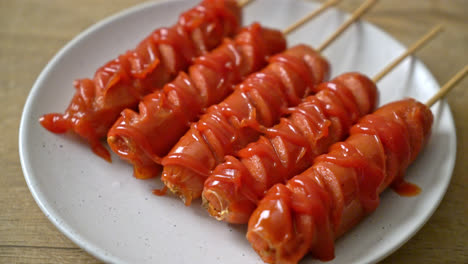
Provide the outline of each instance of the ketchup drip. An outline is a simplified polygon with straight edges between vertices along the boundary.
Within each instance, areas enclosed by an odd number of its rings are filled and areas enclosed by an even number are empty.
[[[418,186],[412,183],[408,182],[404,180],[400,180],[402,181],[394,182],[391,186],[392,190],[393,190],[398,194],[402,196],[411,197],[416,196],[421,192],[421,188]]]

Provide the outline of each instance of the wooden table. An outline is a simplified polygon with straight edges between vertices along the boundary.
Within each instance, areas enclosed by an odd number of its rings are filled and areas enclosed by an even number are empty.
[[[3,133],[0,142],[0,251],[0,263],[98,263],[100,262],[79,248],[57,230],[47,219],[35,203],[25,183],[18,155],[18,132],[20,117],[25,100],[36,78],[45,65],[58,50],[80,32],[96,22],[118,11],[137,4],[142,1],[132,0],[97,1],[87,0],[74,1],[44,0],[0,0],[0,118]],[[467,192],[468,178],[466,174],[468,170],[468,78],[447,96],[455,119],[458,144],[456,165],[451,184],[440,206],[424,227],[400,249],[386,259],[381,263],[468,263],[468,207]],[[468,62],[468,4],[465,0],[381,0],[371,13],[367,14],[366,19],[382,28],[407,45],[423,34],[432,25],[438,22],[444,23],[447,31],[416,55],[429,67],[440,84],[444,82],[458,70]],[[349,12],[362,1],[346,0],[339,7]]]

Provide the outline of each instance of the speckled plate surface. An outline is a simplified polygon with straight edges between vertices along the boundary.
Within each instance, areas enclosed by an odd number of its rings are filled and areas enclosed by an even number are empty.
[[[186,207],[172,196],[158,197],[152,195],[151,190],[160,187],[159,179],[142,181],[132,178],[132,168],[114,156],[112,165],[93,155],[87,145],[72,135],[56,135],[48,132],[40,126],[37,120],[44,113],[61,112],[66,108],[74,92],[72,81],[77,78],[90,77],[99,66],[130,48],[155,28],[173,24],[180,13],[197,2],[186,0],[160,3],[146,3],[111,17],[93,26],[75,38],[60,51],[43,70],[32,89],[24,109],[20,129],[20,154],[24,175],[33,196],[44,213],[61,231],[78,245],[103,261],[117,263],[262,263],[245,238],[245,226],[234,226],[212,220],[196,201],[191,207]],[[430,217],[443,197],[451,177],[455,159],[456,135],[450,110],[444,102],[431,108],[435,115],[433,135],[425,151],[408,171],[406,178],[422,187],[423,193],[413,198],[403,198],[390,191],[384,192],[379,209],[353,230],[337,242],[335,263],[361,263],[376,262],[394,251],[411,237]],[[372,76],[403,51],[404,47],[383,31],[368,23],[357,23],[324,52],[333,66],[333,76],[346,71],[359,71]],[[429,71],[418,59],[408,59],[397,69],[380,82],[381,104],[409,96],[425,101],[440,88]],[[317,3],[294,0],[257,0],[245,9],[245,24],[258,20],[267,26],[283,28],[316,7]],[[291,45],[298,43],[317,45],[344,21],[346,14],[335,10],[330,10],[288,37]],[[303,263],[316,262],[307,257]]]

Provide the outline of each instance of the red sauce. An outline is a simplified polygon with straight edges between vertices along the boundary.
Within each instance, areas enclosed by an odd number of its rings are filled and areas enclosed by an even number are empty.
[[[165,106],[160,109],[169,110],[180,113],[181,114],[177,114],[172,118],[176,118],[182,122],[187,124],[194,119],[203,107],[202,103],[202,99],[198,96],[193,96],[193,90],[196,90],[195,85],[193,81],[190,76],[183,72],[180,72],[178,78],[177,76],[178,81],[182,81],[183,84],[172,82],[168,84],[164,87],[164,94],[167,98],[172,91],[177,95],[178,101],[177,103],[167,103]],[[156,113],[155,109],[149,109],[155,111]]]
[[[352,128],[351,134],[358,133],[373,135],[378,137],[382,142],[386,150],[387,160],[387,166],[386,170],[387,174],[386,185],[396,180],[403,177],[405,171],[411,160],[410,159],[412,151],[410,143],[409,132],[402,118],[396,112],[390,117],[386,117],[379,115],[368,115],[361,120],[359,124]]]
[[[396,114],[393,114],[392,120],[378,115],[369,115],[363,118],[358,125],[354,127],[351,133],[359,133],[375,135],[381,139],[385,147],[389,149],[390,153],[399,158],[401,166],[405,168],[408,164],[412,152],[409,140],[409,133],[402,118]]]
[[[261,197],[255,191],[253,186],[254,182],[251,178],[248,170],[239,160],[234,157],[230,156],[226,156],[226,161],[217,167],[213,173],[212,172],[212,177],[209,177],[210,180],[206,182],[205,186],[209,186],[208,188],[216,191],[222,197],[229,193],[239,192],[243,197],[251,201],[252,203],[257,204],[257,203]],[[223,188],[216,188],[221,183],[231,183],[234,188],[233,190],[227,190],[225,185],[223,185]],[[243,211],[242,208],[237,208],[237,210]]]
[[[159,52],[157,49],[157,47],[150,36],[146,38],[143,42],[142,41],[134,51],[130,51],[129,61],[131,64],[131,72],[132,76],[138,79],[144,79],[152,73],[160,63],[159,56]]]
[[[232,11],[236,3],[231,1],[230,6],[226,2],[214,1],[210,0],[210,1],[205,0],[204,2],[189,11],[182,14],[179,18],[178,24],[182,26],[185,30],[192,31],[198,28],[204,28],[207,32],[202,36],[206,36],[209,31],[212,31],[219,36],[227,25],[235,31],[239,26],[240,8],[237,7],[234,13]],[[204,43],[208,43],[210,39],[208,35],[204,40]],[[203,27],[203,23],[208,25]],[[221,21],[218,17],[222,17]]]
[[[211,170],[207,169],[207,167],[199,161],[196,159],[182,153],[175,153],[165,156],[162,162],[163,166],[177,165],[183,164],[185,168],[189,168],[193,171],[205,177],[207,177],[211,174]]]
[[[299,107],[296,107],[291,110],[292,113],[300,114],[308,120],[308,124],[313,128],[312,130],[317,140],[323,137],[328,136],[329,129],[331,122],[325,113],[326,113],[325,107],[324,103],[315,96],[308,96],[304,101]]]
[[[329,162],[347,168],[355,168],[358,173],[359,190],[358,190],[360,202],[366,211],[369,212],[374,211],[377,207],[379,203],[379,188],[385,179],[385,175],[383,169],[378,167],[363,156],[356,147],[350,144],[346,142],[335,143],[330,149],[330,153],[317,157],[315,160],[316,163],[323,162]]]
[[[344,128],[344,129],[348,128],[352,125],[352,121],[349,114],[350,110],[346,108],[340,95],[332,88],[335,85],[331,83],[326,83],[322,86],[331,86],[326,89],[320,90],[323,92],[324,96],[328,98],[332,102],[326,102],[325,105],[326,112],[331,116],[337,117]],[[319,87],[318,89],[323,89]]]
[[[313,171],[308,171],[312,173],[302,174],[292,179],[288,182],[287,187],[292,191],[291,200],[291,207],[296,214],[306,214],[312,216],[314,222],[315,230],[311,230],[308,232],[315,232],[316,237],[311,246],[311,253],[317,258],[324,261],[334,259],[334,234],[332,230],[329,214],[331,207],[331,198],[328,192],[316,183],[313,176]]]
[[[246,38],[241,39],[240,44],[245,45],[251,46],[253,50],[252,54],[256,54],[256,56],[252,57],[252,67],[255,68],[260,68],[262,64],[263,65],[267,55],[272,55],[270,54],[266,54],[265,51],[267,50],[267,46],[268,44],[260,38],[261,34],[261,27],[259,23],[253,23],[252,25],[245,29],[246,30],[253,32],[253,34],[246,35]],[[256,43],[260,45],[252,45]]]
[[[359,108],[357,104],[353,94],[350,89],[341,84],[337,82],[328,82],[327,85],[327,89],[328,89],[334,92],[335,96],[339,97],[340,100],[342,104],[347,110],[349,115],[349,119],[352,120],[356,120],[359,118],[360,114]]]
[[[250,217],[256,221],[249,221],[249,230],[254,230],[262,235],[265,234],[269,237],[267,243],[275,245],[289,239],[291,234],[288,229],[292,224],[291,216],[287,215],[290,211],[289,208],[291,200],[291,192],[285,185],[277,184],[272,187],[260,204],[261,208],[261,214]],[[261,239],[266,239],[263,235]],[[273,203],[267,202],[271,200]]]
[[[278,100],[271,91],[275,87],[282,86],[279,78],[274,74],[263,72],[259,72],[249,77],[239,88],[245,95],[243,97],[247,99],[246,103],[251,110],[255,111],[256,116],[255,120],[249,118],[247,124],[257,128],[261,125],[268,127],[274,125],[285,108],[286,103],[285,100]],[[257,93],[260,97],[260,98],[251,99],[253,93]],[[244,120],[248,118],[242,117],[241,120]],[[281,105],[276,105],[275,103],[279,103]]]
[[[146,153],[151,153],[151,148],[150,144],[144,134],[140,133],[140,131],[131,127],[130,128],[126,126],[125,119],[121,118],[118,126],[113,129],[111,134],[109,134],[109,137],[113,137],[114,135],[118,135],[119,140],[118,144],[122,143],[121,148],[118,148],[119,152],[118,153],[120,156],[130,160],[138,160],[138,156],[134,154],[139,151],[134,150],[137,148],[141,151],[143,151]],[[132,139],[131,141],[127,141],[124,139]]]
[[[231,146],[234,141],[238,138],[238,130],[234,127],[230,123],[228,118],[224,115],[223,110],[230,108],[223,108],[211,108],[214,112],[210,112],[201,119],[197,124],[193,127],[198,130],[202,133],[208,130],[210,130],[214,135],[221,145],[226,147]]]
[[[180,70],[184,70],[195,57],[199,55],[196,49],[194,44],[191,40],[189,35],[183,30],[178,30],[178,26],[174,27],[168,28],[163,28],[156,30],[153,34],[152,39],[155,45],[166,44],[172,48],[175,56],[173,60],[174,65],[165,65],[168,66],[168,70],[173,74],[177,74]]]
[[[281,122],[288,127],[290,130],[281,129],[283,128],[281,126],[277,126],[267,129],[266,133],[265,133],[269,138],[280,137],[299,146],[305,147],[307,148],[309,147],[309,143],[306,138],[302,136],[300,132],[294,127],[289,119],[283,118]],[[293,131],[293,133],[290,132]],[[276,152],[275,155],[276,157]]]
[[[391,186],[392,189],[398,194],[402,196],[411,197],[418,195],[421,191],[421,188],[415,184],[402,180],[403,181],[393,183]]]
[[[164,196],[167,192],[168,188],[169,187],[165,186],[161,189],[156,189],[152,191],[153,193],[154,194],[158,196]]]
[[[239,71],[239,67],[241,64],[241,56],[239,50],[236,46],[233,40],[226,39],[223,44],[223,49],[227,49],[227,52],[219,53],[212,53],[197,58],[194,63],[204,66],[211,69],[219,75],[224,77],[230,74],[234,76],[233,79],[237,80],[241,78]],[[229,57],[229,52],[233,54],[235,58],[234,63]],[[222,78],[221,83],[225,82],[227,78]]]
[[[242,185],[242,179],[244,174],[248,173],[248,172],[241,162],[234,157],[230,156],[226,156],[225,162],[219,165],[211,175],[212,175],[213,180],[209,180],[214,187],[221,182],[228,182],[233,183],[236,189],[240,188]]]
[[[284,91],[288,98],[289,102],[294,105],[300,104],[302,98],[307,95],[311,92],[318,92],[314,89],[319,80],[315,80],[313,75],[309,71],[308,67],[302,59],[286,54],[280,54],[275,56],[270,59],[270,63],[279,63],[284,64],[294,72],[297,73],[306,84],[306,88],[303,92],[303,94],[297,94],[297,91]]]
[[[64,119],[62,114],[52,113],[51,114],[47,114],[40,117],[39,121],[43,127],[47,128],[50,131],[54,133],[66,133],[68,130],[71,124],[70,123],[67,119]]]

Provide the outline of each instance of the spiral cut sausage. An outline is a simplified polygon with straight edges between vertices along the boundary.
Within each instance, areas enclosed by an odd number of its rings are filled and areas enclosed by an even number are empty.
[[[166,83],[174,78],[178,72],[187,68],[195,57],[203,54],[219,45],[225,37],[232,36],[238,31],[241,17],[241,11],[235,0],[204,0],[197,6],[182,14],[176,25],[169,28],[159,28],[137,45],[138,46],[106,64],[97,70],[93,79],[81,79],[74,82],[76,92],[64,114],[54,113],[44,115],[40,119],[40,124],[53,133],[63,133],[72,130],[81,137],[87,140],[94,152],[100,156],[110,161],[110,154],[102,145],[99,140],[104,137],[123,109],[136,107],[141,98],[152,91],[160,88]]]
[[[379,194],[390,185],[394,187],[402,185],[405,170],[415,159],[428,140],[433,119],[432,113],[428,107],[412,99],[407,99],[385,105],[372,114],[363,117],[350,131],[350,136],[344,141],[332,145],[329,152],[316,158],[313,166],[288,181],[286,185],[282,184],[274,185],[261,201],[249,220],[247,238],[265,262],[272,263],[296,263],[308,252],[320,260],[330,260],[334,258],[334,240],[355,225],[365,216],[375,210],[379,203]]]
[[[114,152],[134,165],[134,175],[138,178],[148,178],[156,176],[161,171],[160,160],[177,142],[189,128],[189,123],[195,121],[205,108],[221,101],[231,93],[235,85],[242,81],[248,74],[258,71],[267,64],[269,56],[282,51],[286,48],[286,40],[280,31],[264,28],[255,22],[252,26],[243,29],[234,40],[226,39],[222,45],[206,55],[197,58],[187,73],[181,72],[175,80],[165,86],[162,90],[154,92],[144,97],[139,106],[139,114],[129,109],[124,110],[121,116],[109,131],[108,136],[108,143]]]
[[[307,46],[299,45],[271,58],[268,66],[261,71],[251,75],[241,84],[236,88],[234,92],[221,103],[210,107],[197,123],[191,126],[190,130],[185,134],[162,161],[163,168],[162,179],[168,188],[180,196],[188,206],[192,199],[200,197],[204,182],[216,165],[224,161],[224,156],[233,154],[251,142],[257,140],[262,126],[269,127],[278,122],[282,114],[286,112],[287,108],[299,104],[302,98],[311,92],[316,92],[316,85],[328,78],[329,70],[329,63],[315,51]]]
[[[374,83],[365,76],[358,73],[343,74],[329,82],[320,84],[317,88],[318,93],[304,99],[300,105],[289,110],[290,116],[282,118],[279,124],[267,130],[257,142],[250,144],[236,154],[238,158],[227,156],[225,162],[217,166],[211,176],[205,181],[203,195],[204,205],[213,217],[233,223],[246,223],[258,202],[263,197],[270,187],[277,183],[284,183],[289,179],[311,166],[314,158],[326,152],[330,145],[345,138],[350,128],[360,117],[373,111],[376,105],[377,89]]]

